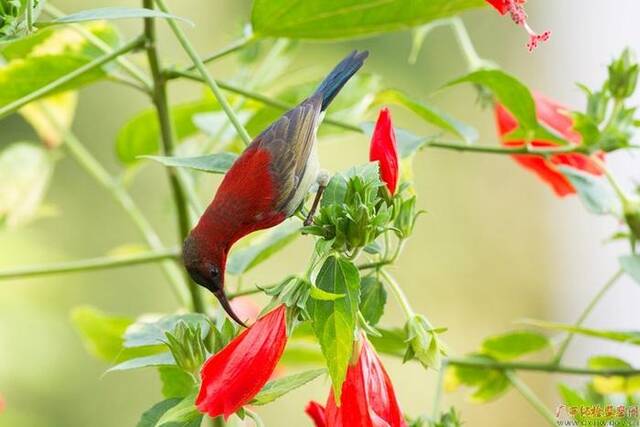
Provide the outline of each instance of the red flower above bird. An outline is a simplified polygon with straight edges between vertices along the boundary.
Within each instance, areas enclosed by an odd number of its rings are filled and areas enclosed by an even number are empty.
[[[523,27],[529,35],[529,41],[527,45],[529,51],[533,51],[538,45],[541,42],[547,41],[550,37],[551,33],[549,30],[539,34],[531,29],[527,22],[528,17],[523,5],[527,0],[485,0],[502,15],[509,13],[513,21],[518,25]]]
[[[370,143],[370,153],[369,157],[370,161],[375,161],[379,162],[380,174],[382,180],[386,185],[392,195],[395,194],[399,175],[399,167],[398,154],[395,134],[391,118],[391,114],[387,108],[381,108]]]
[[[225,419],[252,400],[270,378],[284,350],[287,341],[286,318],[286,307],[281,305],[263,317],[233,340],[223,349],[208,359],[203,366],[201,372],[202,384],[195,403],[199,411],[213,417],[223,415]]]
[[[330,392],[325,408],[315,402],[310,402],[306,409],[306,413],[312,418],[316,427],[348,427],[352,426],[369,427],[405,427],[406,425],[395,395],[392,384],[379,358],[364,335],[362,334],[362,343],[357,361],[349,367],[342,388],[341,405],[337,407],[333,392]]]
[[[513,155],[514,159],[525,168],[533,171],[536,175],[549,184],[557,195],[562,197],[577,192],[569,180],[556,168],[561,165],[568,166],[595,175],[600,175],[604,173],[594,160],[586,155],[577,153],[552,155],[549,159],[534,155]],[[543,95],[534,93],[537,117],[540,122],[556,132],[570,143],[580,145],[581,137],[573,128],[573,122],[563,107]],[[495,111],[498,130],[502,140],[503,145],[510,147],[524,146],[525,142],[521,140],[510,140],[507,135],[518,127],[518,123],[511,113],[500,104],[496,104]],[[557,144],[551,141],[535,140],[530,143],[534,147],[552,147]],[[603,154],[598,153],[598,157],[602,158]]]

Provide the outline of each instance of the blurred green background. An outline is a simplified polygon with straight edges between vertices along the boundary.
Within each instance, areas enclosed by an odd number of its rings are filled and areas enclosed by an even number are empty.
[[[513,321],[526,317],[572,322],[590,297],[616,268],[615,257],[627,248],[601,243],[617,226],[613,221],[588,215],[575,197],[560,201],[546,187],[505,157],[427,150],[416,156],[415,177],[420,207],[426,210],[395,271],[417,310],[426,314],[436,325],[450,328],[444,337],[456,356],[475,349],[483,337],[515,327]],[[89,303],[109,312],[134,316],[147,312],[175,311],[176,302],[157,266],[142,266],[125,269],[2,282],[0,286],[0,394],[6,402],[6,411],[0,415],[0,426],[104,427],[135,425],[142,411],[161,399],[157,375],[152,371],[103,375],[106,365],[88,355],[68,319],[72,307]],[[487,8],[462,15],[479,52],[533,87],[568,105],[582,107],[583,101],[574,81],[597,85],[604,79],[606,63],[626,45],[640,51],[640,29],[634,19],[640,12],[637,0],[535,0],[528,7],[533,27],[553,30],[552,40],[532,55],[525,50],[525,33]],[[121,209],[70,158],[60,157],[46,202],[56,207],[59,213],[18,229],[0,231],[0,267],[77,259],[101,255],[121,245],[140,242],[139,235]],[[429,101],[479,129],[482,143],[497,144],[492,114],[475,104],[475,92],[469,87],[431,94],[445,82],[465,72],[465,65],[451,32],[443,27],[428,36],[415,66],[407,63],[412,38],[407,32],[343,43],[301,43],[294,52],[292,71],[320,77],[353,47],[372,51],[366,70],[382,75],[384,87],[395,87]],[[91,151],[115,174],[122,172],[113,152],[116,132],[127,119],[148,105],[146,99],[135,91],[104,82],[82,90],[74,129]],[[250,1],[192,0],[172,3],[173,12],[197,22],[188,33],[202,54],[223,47],[239,35],[250,11]],[[540,426],[543,422],[514,390],[496,402],[481,407],[467,402],[463,391],[445,396],[445,405],[458,405],[468,426]],[[135,178],[131,190],[166,242],[174,242],[176,233],[163,169],[151,164]],[[402,365],[399,360],[385,359],[403,410],[413,415],[430,411],[436,375],[415,364]],[[640,290],[625,278],[589,321],[601,327],[640,329],[636,310]],[[258,410],[268,425],[310,425],[302,410],[309,399],[325,401],[329,382],[319,381]],[[250,274],[246,282],[267,283],[302,268],[311,250],[310,239],[301,239]],[[322,167],[338,171],[367,159],[367,139],[351,134],[321,144]],[[20,139],[35,139],[31,130],[19,117],[0,121],[0,149]],[[559,404],[554,378],[541,374],[523,376],[553,409]],[[591,354],[610,349],[597,342],[577,340],[567,360],[580,365]],[[165,63],[187,63],[166,27],[161,25],[161,46]],[[66,12],[109,5],[135,6],[131,1],[88,1],[60,0],[54,3]],[[198,98],[203,89],[194,83],[174,83],[170,94],[173,101]],[[234,78],[239,65],[232,55],[210,68],[217,78]],[[628,153],[610,158],[613,168],[632,177],[634,171]],[[411,116],[395,108],[395,124],[418,131],[424,129]],[[383,324],[400,324],[402,318],[390,298]],[[126,35],[134,35],[140,28],[139,23],[129,21],[118,25]],[[204,201],[212,197],[216,178],[200,189]],[[638,350],[619,346],[612,349],[638,361]]]

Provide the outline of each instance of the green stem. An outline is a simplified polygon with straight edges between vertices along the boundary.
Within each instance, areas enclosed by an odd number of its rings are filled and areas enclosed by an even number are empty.
[[[505,362],[473,358],[448,358],[447,363],[451,366],[460,366],[487,369],[509,370],[532,371],[551,373],[558,373],[571,375],[602,376],[622,376],[626,377],[640,375],[640,369],[595,369],[565,366],[551,363],[519,362]]]
[[[209,63],[228,55],[241,49],[245,47],[255,40],[254,34],[250,34],[244,36],[221,49],[203,58],[202,61],[205,64]],[[193,65],[183,70],[187,72],[196,70],[198,68],[194,65]]]
[[[124,71],[144,85],[146,91],[150,91],[152,83],[149,77],[126,58],[124,57],[119,57],[115,60],[121,66]],[[89,41],[93,45],[97,47],[105,53],[109,53],[113,51],[112,47],[87,29],[85,26],[78,24],[70,24],[70,26]],[[62,17],[66,15],[64,12],[57,8],[49,2],[44,3],[44,10],[52,16],[56,18]]]
[[[574,325],[575,329],[581,327],[584,322],[588,317],[596,306],[604,296],[622,276],[625,273],[620,269],[611,277],[591,300],[578,318]],[[556,355],[552,363],[556,365],[560,364],[563,357],[576,333],[570,332],[562,342]]]
[[[220,104],[239,135],[246,145],[251,144],[251,138],[231,107],[216,82],[211,76],[207,70],[204,63],[187,38],[184,32],[174,20],[169,18],[168,22],[176,37],[181,45],[193,62],[195,67],[201,75],[206,83],[212,91],[215,97]],[[160,10],[166,13],[170,13],[164,1],[165,0],[156,0],[155,2]],[[152,0],[143,0],[148,4]]]
[[[144,37],[138,37],[128,42],[122,46],[108,54],[101,56],[40,88],[23,97],[16,100],[0,108],[0,118],[1,118],[16,111],[27,104],[47,95],[79,77],[103,65],[124,54],[140,47],[144,42]]]
[[[448,360],[444,359],[441,364],[440,369],[438,373],[438,377],[434,399],[432,411],[432,418],[435,422],[440,418],[440,408],[444,383],[444,379],[448,364]]]
[[[34,22],[33,21],[33,4],[34,0],[27,0],[26,11],[27,30],[28,34],[32,32]]]
[[[611,186],[618,197],[622,205],[625,212],[632,206],[633,206],[633,202],[622,188],[616,178],[603,161],[596,156],[592,156],[591,159],[600,167]]]
[[[509,371],[505,371],[504,373],[514,387],[547,422],[550,425],[557,426],[557,419],[533,391],[513,372]]]
[[[231,300],[238,297],[252,295],[257,294],[263,292],[263,290],[259,288],[255,288],[253,289],[249,289],[233,293],[229,293],[227,296],[229,300]]]
[[[246,415],[254,421],[256,427],[263,427],[265,426],[258,414],[249,409],[245,407],[244,410]]]
[[[287,111],[295,107],[294,105],[236,86],[219,80],[215,81],[219,88],[259,102],[266,105],[285,111]],[[205,79],[200,75],[194,73],[177,70],[167,70],[167,79],[175,79],[181,77],[200,82],[205,82]],[[323,122],[337,127],[363,134],[363,130],[359,126],[326,117]]]
[[[415,317],[415,313],[402,289],[395,279],[385,270],[381,268],[380,272],[389,286],[387,287],[390,289],[398,303],[408,319],[411,319]]]
[[[460,18],[454,17],[449,20],[451,27],[454,31],[454,34],[467,62],[469,71],[474,71],[484,67],[486,63],[478,54],[474,46],[463,22]]]
[[[174,133],[167,95],[166,84],[162,71],[156,46],[156,31],[154,18],[144,18],[145,47],[153,81],[153,99],[160,127],[161,138],[164,155],[170,156],[174,154]],[[190,222],[187,202],[184,188],[179,178],[178,173],[174,168],[166,168],[176,208],[180,242],[186,238],[190,230]],[[194,311],[200,313],[205,313],[205,306],[197,284],[187,277],[186,278],[191,298],[191,306]],[[153,0],[143,0],[143,7],[153,10]]]
[[[71,132],[62,129],[50,114],[49,120],[65,135],[64,140],[65,146],[69,152],[85,171],[107,190],[126,212],[141,232],[150,248],[154,250],[162,250],[164,246],[155,231],[142,212],[122,185],[112,177]],[[175,263],[167,260],[161,264],[173,288],[175,294],[184,305],[188,306],[189,299],[185,294],[183,287],[184,282],[182,273]]]
[[[70,273],[108,269],[141,264],[154,263],[159,261],[176,259],[180,254],[179,249],[163,249],[136,254],[116,256],[109,256],[87,259],[56,263],[39,265],[34,265],[0,270],[0,280],[34,277],[38,276],[65,273]]]

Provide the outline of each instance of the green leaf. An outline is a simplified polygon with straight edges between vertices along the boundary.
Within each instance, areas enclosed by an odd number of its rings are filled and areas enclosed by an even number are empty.
[[[318,300],[325,301],[334,301],[343,298],[346,294],[336,294],[328,292],[314,286],[310,287],[310,294],[311,298]]]
[[[217,174],[224,174],[230,169],[233,163],[238,157],[236,154],[227,152],[213,154],[193,157],[177,157],[155,156],[142,156],[155,161],[169,167],[180,167],[187,168],[199,171]]]
[[[227,265],[227,273],[234,275],[241,275],[263,262],[295,240],[300,235],[301,223],[297,218],[290,218],[278,226],[271,229],[250,237],[248,246],[244,247],[239,247],[231,252]]]
[[[195,400],[198,390],[194,390],[193,393],[188,396],[164,413],[156,425],[158,427],[199,427],[201,423],[203,415],[199,412],[195,406]]]
[[[58,147],[63,141],[65,131],[71,127],[75,114],[77,103],[77,92],[64,92],[43,99],[39,101],[28,104],[19,110],[20,115],[29,123],[36,132],[41,140],[47,148]],[[54,126],[49,119],[50,115],[56,118],[57,123]]]
[[[171,398],[160,402],[156,404],[148,410],[143,413],[136,427],[156,427],[157,423],[164,414],[169,410],[177,405],[182,399]]]
[[[565,331],[566,332],[607,340],[638,345],[640,345],[640,331],[615,331],[599,330],[558,323],[544,321],[531,319],[526,319],[522,322],[529,325],[548,329]]]
[[[27,222],[37,216],[38,210],[50,181],[53,169],[53,161],[49,153],[41,147],[27,142],[18,142],[10,145],[0,152],[0,224],[4,224],[10,227],[14,227]]]
[[[593,417],[581,416],[579,408],[583,407],[585,408],[593,406],[594,402],[586,399],[577,391],[572,389],[566,385],[562,383],[558,385],[559,392],[564,402],[567,407],[573,407],[578,408],[577,414],[574,418],[579,422],[584,423],[590,420],[595,419]],[[606,421],[606,418],[600,417],[599,416],[598,420]]]
[[[139,369],[149,367],[170,366],[176,364],[173,355],[169,352],[165,352],[152,355],[130,359],[116,365],[107,370],[107,372],[112,372]]]
[[[39,89],[81,67],[95,59],[104,55],[104,52],[94,46],[74,29],[70,28],[44,29],[31,36],[8,45],[2,49],[0,53],[7,63],[0,65],[0,108],[25,96]],[[119,36],[115,29],[103,21],[85,25],[87,30],[111,47],[117,47],[119,40]],[[108,66],[88,72],[48,94],[51,95],[76,88],[104,77]]]
[[[334,393],[338,402],[340,401],[341,389],[352,353],[358,306],[359,292],[359,271],[350,261],[334,256],[329,256],[323,265],[316,278],[316,286],[322,290],[336,294],[344,294],[345,297],[335,301],[328,301],[310,300],[310,311],[313,322],[313,328],[326,360],[332,380]]]
[[[323,194],[321,201],[321,206],[327,206],[342,203],[346,194],[347,188],[347,181],[344,175],[338,173],[333,176],[329,182]]]
[[[403,106],[417,115],[425,121],[441,129],[458,136],[468,143],[472,143],[478,139],[478,134],[475,129],[420,101],[412,99],[401,91],[389,89],[377,94],[376,99],[376,103],[381,104],[388,103]]]
[[[195,385],[194,378],[188,373],[176,366],[159,366],[158,370],[162,384],[162,393],[165,398],[183,398],[189,395],[189,394],[193,389]]]
[[[77,12],[63,17],[57,18],[52,21],[48,22],[39,23],[39,25],[64,24],[76,23],[89,21],[110,20],[149,18],[158,18],[179,20],[188,24],[194,26],[193,22],[181,17],[165,13],[157,10],[142,8],[116,7],[108,7],[104,8],[99,8]]]
[[[361,279],[360,290],[360,310],[363,316],[368,323],[373,326],[377,324],[382,316],[387,299],[387,293],[381,281],[374,276],[368,276]]]
[[[96,357],[112,363],[121,354],[123,347],[123,335],[128,326],[133,323],[133,319],[110,315],[90,306],[81,306],[73,309],[71,313],[71,320],[75,327],[79,332],[85,346],[90,353]]]
[[[619,258],[620,264],[624,271],[636,281],[636,283],[640,284],[640,255],[629,255],[627,256],[623,256]]]
[[[546,348],[550,347],[550,340],[545,336],[536,332],[524,331],[516,331],[494,336],[485,339],[482,344],[481,352],[489,355],[499,360],[512,360],[527,354],[540,351]]]
[[[376,328],[380,336],[374,336],[372,335],[368,337],[370,342],[374,345],[375,349],[380,353],[402,358],[406,353],[408,345],[407,343],[408,337],[405,331],[399,328],[392,329]]]
[[[367,0],[254,0],[251,19],[254,32],[261,37],[279,37],[313,39],[337,39],[363,36],[406,29],[438,19],[454,15],[470,8],[480,7],[486,4],[481,0],[421,0],[409,2],[398,0],[375,1]]]
[[[446,85],[449,86],[456,85],[462,83],[473,83],[482,85],[490,89],[502,105],[513,114],[520,126],[527,130],[533,130],[539,127],[536,114],[536,110],[534,101],[528,88],[514,77],[498,69],[486,70],[475,71],[451,82]]]
[[[141,112],[125,123],[118,133],[116,140],[116,150],[119,160],[126,164],[134,164],[141,156],[156,155],[160,150],[160,133],[156,110],[149,109]],[[195,114],[218,109],[219,107],[216,101],[206,99],[172,106],[170,110],[176,137],[181,140],[197,133],[198,129],[192,120]]]
[[[176,314],[159,317],[144,317],[127,327],[124,337],[124,347],[128,348],[159,345],[166,343],[166,333],[174,331],[176,325],[180,322],[197,327],[199,324],[203,339],[208,335],[210,328],[210,324],[208,319],[205,315],[197,313],[189,313],[187,314]]]
[[[321,375],[326,374],[326,368],[311,370],[291,375],[273,380],[266,384],[258,394],[254,398],[250,403],[254,405],[264,405],[272,402],[291,391],[300,387],[312,381]]]
[[[617,197],[608,183],[604,178],[593,175],[568,166],[559,166],[558,168],[563,175],[569,180],[576,190],[583,204],[590,212],[600,215],[612,214],[620,210],[620,205]]]
[[[467,366],[450,366],[447,370],[445,377],[444,389],[448,391],[452,391],[463,385],[469,387],[476,388],[470,397],[472,401],[478,403],[486,403],[496,399],[502,395],[509,389],[510,385],[509,379],[501,371]],[[468,357],[483,360],[494,360],[493,358],[481,355],[474,355]]]
[[[307,343],[299,342],[289,342],[281,358],[280,363],[287,367],[306,366],[316,366],[314,365],[322,366],[326,364],[324,357],[319,349],[317,345],[308,345]]]
[[[628,390],[627,386],[628,382],[627,378],[620,376],[593,376],[593,386],[596,391],[602,395],[621,393],[627,394]],[[592,369],[634,369],[631,365],[625,361],[616,357],[610,356],[602,355],[589,358],[588,363],[588,367]]]

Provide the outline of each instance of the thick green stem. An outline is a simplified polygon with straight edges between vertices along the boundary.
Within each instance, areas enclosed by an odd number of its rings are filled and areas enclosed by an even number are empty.
[[[152,263],[160,261],[176,259],[180,254],[179,249],[164,249],[135,254],[118,256],[109,256],[87,259],[56,263],[48,264],[26,266],[0,270],[0,280],[35,277],[39,276],[66,273],[71,273],[109,269],[134,265]]]
[[[440,407],[442,398],[442,394],[444,385],[444,380],[448,364],[448,360],[444,359],[441,364],[440,369],[438,373],[438,377],[434,399],[432,411],[432,419],[437,421],[440,416]]]
[[[161,67],[156,46],[156,31],[154,18],[145,18],[144,23],[145,47],[153,81],[153,99],[160,127],[161,140],[164,154],[168,156],[174,155],[174,133],[167,95],[166,84]],[[185,192],[177,172],[174,168],[166,168],[176,208],[180,242],[186,238],[190,230],[190,222],[187,202]],[[191,298],[191,305],[193,310],[200,313],[205,313],[205,306],[197,284],[186,277]],[[153,9],[153,0],[143,0],[144,8]]]
[[[504,373],[514,387],[547,422],[550,425],[557,426],[557,419],[533,391],[513,372],[509,371],[505,371]]]
[[[211,76],[207,70],[204,63],[187,38],[184,32],[173,19],[168,19],[169,24],[179,42],[194,64],[195,67],[203,78],[205,82],[210,88],[239,135],[246,145],[251,144],[251,138],[241,123],[216,82]],[[166,13],[171,13],[163,0],[155,0],[159,9]],[[144,0],[145,4],[151,2],[151,0]]]
[[[247,416],[253,420],[255,424],[256,427],[264,427],[265,425],[261,419],[258,414],[249,409],[245,407],[244,410]]]
[[[622,276],[624,274],[623,270],[618,270],[603,286],[592,299],[574,324],[575,329],[581,327],[584,322],[588,317],[596,306],[604,296]],[[563,357],[576,333],[570,332],[562,342],[556,355],[552,363],[556,365],[560,364]]]
[[[145,91],[150,91],[152,83],[148,76],[125,57],[119,56],[116,61],[124,71],[144,85]],[[114,49],[101,39],[89,31],[85,26],[78,24],[69,24],[70,26],[89,41],[93,45],[97,47],[105,53],[110,53]],[[49,2],[44,3],[44,10],[52,16],[56,18],[62,17],[66,15],[64,12],[57,8]]]
[[[119,48],[92,61],[82,66],[38,89],[21,98],[3,106],[0,110],[0,118],[4,117],[18,110],[25,105],[49,94],[81,76],[93,70],[102,66],[107,63],[124,54],[140,47],[144,42],[144,37],[139,37],[130,41]]]
[[[447,363],[451,366],[461,366],[488,369],[510,370],[533,371],[551,373],[559,373],[571,375],[604,376],[622,376],[626,377],[631,376],[640,375],[640,369],[596,369],[573,367],[548,363],[520,362],[504,362],[473,358],[448,358]]]

